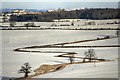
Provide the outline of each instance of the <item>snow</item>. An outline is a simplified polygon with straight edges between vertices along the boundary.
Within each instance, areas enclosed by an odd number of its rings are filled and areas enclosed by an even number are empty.
[[[13,77],[19,77],[24,75],[22,74],[18,74],[18,70],[20,69],[21,65],[25,63],[25,62],[29,62],[31,65],[33,70],[39,67],[40,65],[45,64],[58,64],[67,62],[69,61],[65,58],[58,58],[53,56],[61,54],[59,53],[37,53],[19,52],[15,52],[13,51],[14,49],[28,46],[36,46],[50,44],[65,42],[90,39],[96,38],[99,35],[115,35],[115,31],[77,31],[73,30],[69,31],[65,30],[64,31],[58,30],[36,30],[30,30],[32,31],[26,30],[4,30],[3,32],[2,30],[2,34],[0,37],[2,37],[2,44],[3,42],[2,49],[2,76]],[[36,78],[78,78],[117,78],[118,76],[118,66],[117,61],[111,61],[113,62],[96,63],[96,67],[94,67],[94,63],[89,64],[76,64],[68,66],[64,69],[60,71],[46,74],[35,77]],[[116,60],[118,57],[118,48],[94,48],[96,53],[98,57],[107,59],[111,59]],[[112,39],[110,40],[102,41],[98,42],[82,43],[79,45],[88,45],[95,44],[99,45],[108,44],[117,44],[117,39]],[[78,54],[78,56],[84,56],[84,52],[88,50],[90,48],[78,48],[74,49],[70,48],[71,49],[59,49],[59,51],[66,51],[77,52]],[[54,50],[58,51],[58,49],[41,49],[44,50]],[[33,49],[36,50],[42,50],[40,49]],[[74,44],[77,45],[79,44]]]

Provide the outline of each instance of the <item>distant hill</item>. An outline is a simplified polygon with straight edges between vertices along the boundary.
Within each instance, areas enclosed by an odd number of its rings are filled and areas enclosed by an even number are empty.
[[[57,11],[51,12],[44,12],[40,14],[29,14],[28,16],[28,14],[16,16],[14,15],[13,17],[12,15],[10,21],[34,21],[32,20],[37,21],[44,21],[42,22],[46,21],[50,22],[54,20],[55,19],[91,19],[95,20],[110,19],[120,19],[119,11],[120,9],[118,8],[119,9],[109,8],[101,8],[103,9],[99,8],[95,9],[91,8],[93,9],[86,9],[78,10],[64,11],[59,11],[55,12]]]
[[[47,12],[49,10],[44,10],[43,8],[43,10],[31,9],[25,9],[26,12]]]
[[[47,12],[49,10],[43,9],[39,9],[41,10],[35,9],[22,9],[16,8],[18,9],[14,9],[4,8],[6,9],[2,9],[0,12],[6,13],[7,12],[12,12],[12,10],[25,10],[27,12]]]
[[[5,12],[11,12],[13,10],[11,9],[5,8],[7,9],[3,9],[0,11],[4,13]]]

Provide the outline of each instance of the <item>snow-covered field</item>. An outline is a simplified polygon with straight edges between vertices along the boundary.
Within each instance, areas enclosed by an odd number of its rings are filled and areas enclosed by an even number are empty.
[[[9,77],[19,77],[24,75],[22,74],[18,74],[18,70],[20,69],[21,65],[25,63],[25,62],[29,62],[31,65],[33,70],[39,67],[40,65],[45,64],[58,64],[62,63],[69,62],[68,59],[64,58],[59,58],[53,56],[58,55],[60,55],[57,53],[37,53],[19,52],[15,52],[13,51],[14,49],[28,46],[37,46],[41,45],[52,44],[56,43],[73,41],[90,39],[97,38],[99,34],[100,35],[115,35],[115,32],[117,31],[85,31],[79,30],[81,31],[69,30],[45,30],[21,30],[7,30],[9,31],[4,30],[3,29],[2,34],[0,37],[2,37],[2,76]],[[95,63],[96,67],[94,67],[94,63],[76,64],[68,66],[64,69],[56,72],[46,74],[34,77],[37,78],[80,78],[117,78],[118,76],[118,65],[117,61],[118,55],[118,48],[94,48],[94,49],[96,53],[97,57],[102,58],[108,59],[115,60],[115,61],[99,63]],[[118,44],[118,40],[116,39],[113,39],[109,40],[92,42],[77,44],[72,44],[75,45],[107,45]],[[41,49],[43,50],[47,50],[66,51],[77,52],[78,54],[78,56],[84,56],[84,52],[88,50],[90,48],[78,48],[74,49],[70,48],[71,49],[66,48],[68,49]],[[41,50],[39,49],[33,49],[36,50]]]
[[[72,29],[87,28],[118,28],[118,24],[106,24],[109,23],[119,22],[119,20],[117,19],[101,20],[83,20],[79,19],[82,21],[76,21],[74,22],[74,26],[72,26],[71,27],[71,23],[73,22],[69,21],[71,22],[35,22],[33,23],[37,26],[40,26],[40,28],[59,28]],[[31,23],[29,22],[16,22],[15,26],[23,26],[27,23]],[[9,26],[10,24],[10,22],[3,22],[5,23],[0,23],[1,26]],[[89,25],[84,25],[89,22],[95,22],[95,24]],[[70,25],[70,26],[59,26],[62,25],[67,25],[65,24],[69,25]],[[54,25],[58,25],[56,26],[50,26],[54,24]]]

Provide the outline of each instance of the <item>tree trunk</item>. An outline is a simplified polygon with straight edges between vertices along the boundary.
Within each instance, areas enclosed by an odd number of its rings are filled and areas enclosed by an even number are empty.
[[[25,73],[25,78],[28,77],[28,73]]]

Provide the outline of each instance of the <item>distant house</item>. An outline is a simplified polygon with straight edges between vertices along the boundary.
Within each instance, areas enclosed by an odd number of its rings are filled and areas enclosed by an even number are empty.
[[[54,12],[56,10],[48,10],[48,12]]]
[[[28,13],[24,10],[19,10],[15,9],[17,10],[12,10],[11,14],[12,13],[14,15],[21,15],[26,14]]]
[[[0,22],[3,22],[3,17],[4,16],[0,15]]]
[[[6,14],[3,13],[0,17],[1,20],[0,21],[5,22],[9,22],[10,18],[10,15],[11,17],[12,13],[4,13]]]
[[[28,13],[24,10],[14,10],[8,13],[2,13],[0,16],[0,22],[9,22],[11,16],[14,15],[21,15],[26,14]]]

